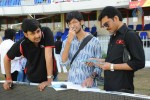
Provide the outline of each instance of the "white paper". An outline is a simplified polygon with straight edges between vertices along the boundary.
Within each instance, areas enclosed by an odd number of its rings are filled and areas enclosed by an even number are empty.
[[[53,87],[56,91],[70,89],[74,89],[80,91],[87,91],[96,92],[100,92],[101,90],[100,89],[96,87],[92,88],[83,87],[80,85],[74,84],[70,82],[52,82],[52,86],[50,87]],[[67,85],[67,88],[63,88],[59,87],[63,84]]]

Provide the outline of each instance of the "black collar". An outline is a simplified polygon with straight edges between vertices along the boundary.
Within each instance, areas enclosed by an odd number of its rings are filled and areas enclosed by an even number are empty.
[[[127,28],[127,27],[124,23],[117,31],[117,33],[121,33],[121,34],[126,32]]]

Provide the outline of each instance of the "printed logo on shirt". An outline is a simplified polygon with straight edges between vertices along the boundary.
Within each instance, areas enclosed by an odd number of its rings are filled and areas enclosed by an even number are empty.
[[[117,41],[116,39],[116,44],[124,44],[124,40],[120,39],[118,39]]]

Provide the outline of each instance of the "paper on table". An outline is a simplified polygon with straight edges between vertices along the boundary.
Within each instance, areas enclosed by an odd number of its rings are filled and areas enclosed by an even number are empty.
[[[88,91],[95,92],[99,92],[102,91],[98,88],[80,88],[79,91]]]
[[[96,92],[100,92],[101,90],[100,89],[95,87],[93,88],[82,87],[81,85],[74,84],[70,82],[52,82],[52,86],[56,91],[70,89],[75,89],[79,91],[87,91]],[[59,87],[63,84],[67,85],[67,88],[63,88]]]
[[[52,87],[57,91],[62,90],[66,90],[68,88],[68,83],[69,84],[73,84],[70,82],[52,82],[51,88]],[[61,85],[66,85],[67,87],[67,88],[62,88]]]

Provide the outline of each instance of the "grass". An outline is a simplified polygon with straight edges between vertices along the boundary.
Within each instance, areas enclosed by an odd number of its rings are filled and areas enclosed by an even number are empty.
[[[142,69],[136,72],[135,75],[134,81],[135,89],[135,93],[140,94],[149,95],[150,97],[150,68],[145,68],[143,69]]]
[[[150,71],[150,68],[145,68],[140,70],[136,72],[135,73],[134,81],[135,89],[135,93],[139,94],[148,95],[150,96],[150,73],[149,75]],[[58,78],[59,81],[63,81],[67,80],[67,73],[59,73]],[[4,77],[1,73],[0,76],[0,80],[4,80]],[[103,86],[100,86],[101,89],[103,89]]]

